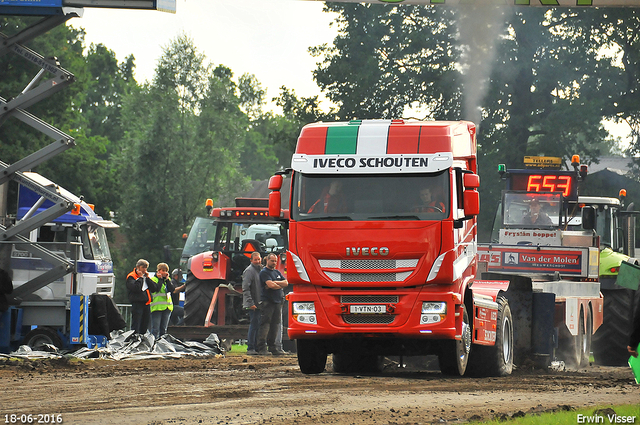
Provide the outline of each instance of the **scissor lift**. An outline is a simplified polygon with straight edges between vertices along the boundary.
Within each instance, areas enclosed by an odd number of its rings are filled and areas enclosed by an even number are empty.
[[[60,191],[57,185],[43,185],[23,173],[76,145],[71,136],[43,121],[27,111],[29,107],[63,89],[74,81],[74,75],[62,67],[56,57],[45,57],[23,45],[74,17],[81,17],[85,7],[158,10],[175,13],[176,0],[3,0],[0,4],[0,15],[27,16],[42,17],[38,21],[14,34],[0,33],[0,61],[9,54],[30,62],[41,68],[19,94],[0,94],[0,126],[9,119],[15,118],[53,140],[49,145],[11,164],[0,161],[0,269],[11,270],[11,251],[13,246],[47,262],[53,266],[50,270],[16,288],[11,296],[11,304],[28,306],[45,325],[51,312],[61,307],[64,315],[65,304],[52,306],[50,301],[42,301],[42,309],[35,306],[33,301],[21,303],[25,297],[70,273],[75,271],[74,261],[57,254],[39,244],[30,241],[25,235],[45,224],[54,220],[74,208],[74,202]],[[7,214],[8,183],[13,180],[39,194],[40,198],[29,212],[18,222]],[[10,331],[8,323],[11,319],[0,314],[0,346],[6,346]],[[54,204],[41,213],[35,213],[47,199]]]

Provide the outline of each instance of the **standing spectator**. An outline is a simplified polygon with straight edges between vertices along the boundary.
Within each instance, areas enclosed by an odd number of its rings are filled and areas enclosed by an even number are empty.
[[[150,322],[150,306],[152,298],[150,293],[156,290],[155,283],[149,277],[147,270],[149,262],[141,258],[136,264],[135,270],[128,274],[126,280],[129,301],[132,305],[132,323],[131,327],[136,333],[141,334],[146,333]]]
[[[251,255],[251,263],[243,272],[242,286],[243,300],[243,307],[248,310],[250,319],[247,343],[247,354],[252,355],[258,354],[257,349],[257,336],[260,324],[260,313],[259,309],[260,293],[260,284],[261,256],[259,252],[253,252]]]
[[[0,313],[7,311],[9,307],[9,304],[6,295],[13,293],[13,286],[11,277],[10,273],[4,270],[5,269],[0,269]]]
[[[184,323],[184,307],[180,305],[180,293],[184,292],[186,287],[186,283],[181,283],[181,274],[180,269],[175,268],[172,272],[171,283],[174,289],[172,293],[171,293],[173,305],[173,310],[170,317],[170,324],[175,325],[182,326]]]
[[[261,288],[260,327],[259,328],[257,344],[258,355],[282,355],[286,353],[280,349],[276,348],[275,343],[277,333],[282,321],[282,310],[284,295],[283,288],[288,286],[288,282],[275,267],[277,263],[277,256],[274,252],[266,255],[266,267],[259,273]],[[269,349],[267,352],[267,345]]]
[[[156,275],[151,278],[156,284],[156,291],[152,292],[152,301],[150,305],[151,315],[151,323],[150,330],[154,337],[159,338],[166,333],[169,320],[173,307],[172,299],[170,294],[173,292],[174,288],[169,277],[169,266],[165,263],[158,263],[157,268]]]
[[[629,340],[629,344],[627,348],[630,354],[635,357],[638,357],[638,347],[640,343],[640,305],[636,305],[635,313],[632,324],[632,331]]]

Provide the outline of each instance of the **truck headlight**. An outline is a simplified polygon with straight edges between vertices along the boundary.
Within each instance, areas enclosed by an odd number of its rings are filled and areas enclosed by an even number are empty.
[[[423,302],[422,305],[422,313],[433,313],[437,314],[446,313],[446,302]]]
[[[313,302],[294,302],[292,306],[293,313],[296,314],[303,314],[308,313],[315,314],[315,306]]]
[[[313,302],[292,302],[292,313],[293,319],[300,323],[309,324],[315,324],[317,323],[315,311],[315,306]]]
[[[423,302],[420,320],[420,324],[431,324],[440,322],[445,320],[446,316],[446,310],[447,310],[445,302]]]

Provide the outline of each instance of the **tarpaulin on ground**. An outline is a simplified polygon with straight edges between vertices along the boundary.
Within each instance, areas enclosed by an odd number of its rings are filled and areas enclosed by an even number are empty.
[[[75,351],[59,350],[54,346],[46,344],[39,350],[33,350],[27,346],[20,346],[19,349],[9,354],[0,354],[0,358],[19,358],[32,359],[69,357],[83,359],[92,359],[96,358],[118,360],[168,358],[178,358],[184,356],[194,356],[198,357],[224,355],[218,336],[212,333],[203,343],[191,341],[182,341],[168,334],[157,339],[149,332],[143,335],[137,334],[133,331],[113,331],[105,347],[88,348],[83,347]]]

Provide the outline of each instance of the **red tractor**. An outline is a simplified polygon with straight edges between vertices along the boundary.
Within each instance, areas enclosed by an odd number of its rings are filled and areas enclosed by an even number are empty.
[[[212,208],[212,203],[208,202],[207,210],[210,216],[196,218],[185,244],[181,259],[181,268],[187,272],[185,296],[185,326],[201,326],[213,323],[220,325],[241,324],[248,320],[242,308],[241,288],[243,271],[250,263],[250,254],[256,250],[264,256],[272,252],[278,255],[278,268],[284,275],[287,246],[287,226],[288,210],[283,210],[278,218],[269,217],[267,199],[244,198],[236,198],[236,206],[228,208]]]

